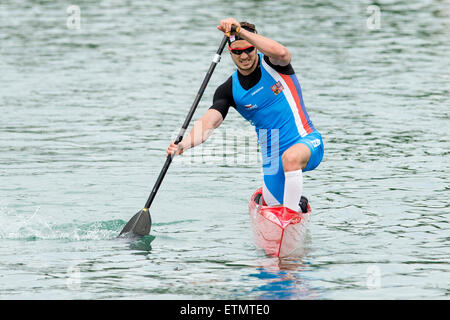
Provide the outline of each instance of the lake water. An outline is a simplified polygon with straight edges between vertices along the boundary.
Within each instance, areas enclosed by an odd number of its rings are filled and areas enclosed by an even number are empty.
[[[371,1],[254,1],[235,2],[187,0],[167,1],[78,1],[80,21],[69,1],[0,1],[0,299],[448,299],[450,292],[449,269],[450,113],[450,3],[446,1],[377,1],[374,8]],[[313,209],[303,254],[284,259],[270,258],[254,246],[247,207],[250,196],[262,184],[260,156],[252,128],[233,109],[223,124],[203,146],[189,151],[174,160],[150,210],[153,221],[151,235],[140,240],[116,239],[123,226],[145,203],[165,159],[165,149],[182,124],[223,35],[215,28],[220,20],[230,16],[255,23],[260,34],[273,38],[290,49],[311,119],[324,137],[325,157],[318,169],[304,174],[304,191]],[[226,51],[218,64],[193,120],[198,119],[211,104],[215,88],[236,69]]]

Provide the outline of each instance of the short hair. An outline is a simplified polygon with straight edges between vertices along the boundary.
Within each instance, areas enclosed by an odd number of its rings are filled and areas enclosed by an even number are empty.
[[[242,28],[248,31],[253,33],[257,33],[257,31],[254,24],[252,24],[246,21],[242,21],[241,23],[240,21],[241,28]]]

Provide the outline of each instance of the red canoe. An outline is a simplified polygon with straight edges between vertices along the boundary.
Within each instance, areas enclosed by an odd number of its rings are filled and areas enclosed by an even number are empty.
[[[286,207],[282,206],[271,206],[261,205],[255,201],[255,198],[259,199],[262,194],[262,188],[259,188],[252,196],[249,203],[249,213],[251,220],[254,238],[256,245],[260,248],[264,249],[267,254],[272,256],[283,257],[290,255],[303,244],[306,231],[306,223],[311,212],[311,206],[308,204],[306,213],[297,212]]]

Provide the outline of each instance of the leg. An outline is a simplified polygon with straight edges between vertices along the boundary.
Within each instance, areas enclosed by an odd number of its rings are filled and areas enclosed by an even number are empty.
[[[298,211],[302,193],[303,183],[302,172],[313,170],[319,165],[322,160],[324,152],[323,144],[321,136],[319,132],[310,134],[302,139],[300,143],[293,145],[279,156],[276,162],[274,158],[270,161],[265,160],[263,165],[264,179],[263,198],[268,205],[272,205],[283,204],[288,207]],[[285,195],[290,198],[286,199]]]
[[[303,181],[302,170],[306,167],[311,155],[309,147],[301,143],[297,143],[285,151],[282,156],[282,162],[285,178],[283,201],[283,205],[295,211],[300,211],[300,205],[299,205],[302,193],[303,185]]]
[[[283,196],[285,180],[285,175],[282,166],[281,156],[279,156],[275,159],[271,159],[271,162],[269,162],[263,166],[264,177],[263,192],[263,198],[267,205],[272,206],[279,205],[283,203]]]
[[[297,143],[289,148],[284,152],[282,156],[283,168],[284,172],[294,171],[299,170],[304,170],[311,156],[311,152],[309,148],[305,144],[301,143]]]

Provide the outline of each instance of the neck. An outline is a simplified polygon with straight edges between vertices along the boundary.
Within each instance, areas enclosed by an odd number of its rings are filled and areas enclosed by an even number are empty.
[[[257,59],[255,59],[255,61],[251,68],[249,69],[244,70],[239,68],[238,69],[238,70],[242,75],[246,76],[250,74],[257,68],[259,61],[259,55],[257,55]]]

